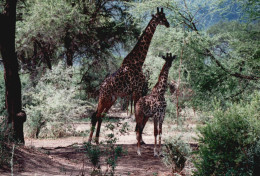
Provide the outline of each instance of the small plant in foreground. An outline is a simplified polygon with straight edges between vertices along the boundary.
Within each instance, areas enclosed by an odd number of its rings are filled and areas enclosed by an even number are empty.
[[[97,145],[93,145],[90,143],[85,143],[85,150],[86,154],[88,157],[93,166],[92,174],[93,173],[98,173],[102,172],[100,170],[100,164],[101,150],[99,146]]]
[[[85,143],[85,148],[86,154],[89,160],[92,164],[93,166],[92,170],[91,175],[114,175],[115,169],[117,165],[118,158],[122,156],[125,152],[122,147],[123,146],[116,145],[117,140],[118,140],[115,136],[115,126],[112,122],[108,122],[105,127],[106,127],[106,131],[111,131],[111,133],[107,134],[105,138],[105,140],[100,142],[100,145],[93,145],[89,143]],[[126,133],[128,128],[126,127],[128,127],[127,123],[124,123],[119,131],[122,134]],[[104,157],[105,159],[106,170],[103,172],[101,169],[101,157]]]
[[[166,166],[171,168],[173,174],[177,172],[178,173],[182,171],[185,166],[185,163],[187,159],[191,152],[191,150],[190,146],[181,140],[181,136],[177,136],[179,137],[171,137],[165,140],[165,145],[163,149],[163,154],[164,156],[163,161]]]

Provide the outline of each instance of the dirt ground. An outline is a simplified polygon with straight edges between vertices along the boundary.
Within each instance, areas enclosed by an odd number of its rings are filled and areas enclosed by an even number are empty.
[[[86,142],[88,137],[70,137],[54,139],[33,139],[25,138],[25,147],[16,147],[14,153],[15,155],[13,163],[14,163],[13,171],[9,169],[3,170],[0,169],[0,175],[11,175],[12,172],[16,176],[47,175],[45,176],[54,175],[69,175],[74,176],[78,175],[82,176],[86,176],[90,175],[92,169],[91,164],[85,154],[84,150],[83,143]],[[119,158],[115,172],[115,175],[129,175],[136,176],[134,175],[147,176],[165,176],[171,175],[170,169],[163,164],[161,157],[153,157],[153,142],[154,144],[153,129],[153,122],[149,120],[144,130],[143,138],[146,144],[141,147],[142,156],[138,156],[136,152],[136,139],[134,130],[135,124],[132,118],[127,116],[126,113],[116,112],[111,112],[108,116],[120,118],[117,123],[122,124],[127,122],[129,126],[128,134],[122,135],[117,131],[120,129],[116,129],[115,133],[117,138],[118,138],[117,145],[122,145],[123,149],[127,150],[127,154]],[[178,131],[177,125],[166,121],[163,125],[163,138],[170,136],[182,134],[184,139],[187,143],[194,144],[193,138],[195,135],[192,129],[196,126],[190,122],[185,128],[190,130],[183,132]],[[82,122],[80,123],[75,123],[74,126],[78,132],[88,130],[90,127],[90,122]],[[193,169],[193,166],[189,160],[181,174],[184,175],[190,175]],[[104,127],[106,123],[102,123],[101,134],[100,140],[102,141],[107,132]],[[106,170],[103,166],[101,170]]]

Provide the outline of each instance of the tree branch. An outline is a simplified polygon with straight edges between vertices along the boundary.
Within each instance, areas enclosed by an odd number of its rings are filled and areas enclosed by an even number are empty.
[[[214,55],[213,55],[209,49],[206,49],[206,53],[203,53],[204,55],[209,56],[210,56],[210,57],[217,65],[219,67],[230,75],[238,78],[252,80],[256,80],[260,79],[260,77],[259,76],[251,75],[244,75],[240,73],[236,72],[232,72],[232,71],[224,67],[219,60],[216,59]],[[198,29],[195,24],[192,20],[193,20],[190,15],[189,17],[191,18],[189,19],[179,12],[178,12],[180,16],[184,19],[183,21],[189,28],[190,26],[190,29],[194,31],[199,35],[201,34],[199,32]],[[187,20],[188,22],[188,23],[186,22]],[[191,24],[188,24],[189,23]]]
[[[244,79],[253,80],[258,80],[260,77],[252,75],[244,75],[237,72],[233,73],[231,72],[233,71],[229,70],[222,65],[219,60],[217,60],[211,52],[207,49],[206,48],[207,55],[210,56],[211,59],[214,60],[218,67],[219,67],[230,75],[235,77]]]

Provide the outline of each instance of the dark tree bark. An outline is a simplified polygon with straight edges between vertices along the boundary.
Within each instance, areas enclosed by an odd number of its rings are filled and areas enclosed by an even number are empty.
[[[65,52],[66,56],[67,66],[72,67],[73,65],[73,57],[75,50],[74,52],[74,48],[72,42],[72,37],[71,39],[70,34],[67,30],[66,35],[64,40],[64,44],[66,49],[66,54]]]
[[[21,90],[21,85],[20,78],[18,72],[19,67],[17,57],[15,50],[15,39],[16,17],[16,10],[17,0],[6,0],[5,7],[0,19],[1,28],[0,35],[0,50],[4,66],[4,75],[6,90],[5,95],[6,101],[5,101],[8,114],[8,124],[12,124],[12,128],[13,136],[15,141],[24,144],[23,124],[26,119],[26,115],[24,111],[22,111]]]

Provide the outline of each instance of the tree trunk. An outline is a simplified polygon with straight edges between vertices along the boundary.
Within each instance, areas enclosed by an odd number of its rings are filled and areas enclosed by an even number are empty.
[[[72,41],[72,37],[71,39],[70,34],[67,30],[64,40],[64,44],[66,49],[66,57],[67,65],[68,67],[72,67],[73,65],[73,59],[74,51]]]
[[[67,65],[68,67],[72,67],[73,65],[73,52],[71,50],[67,50],[66,53],[67,60],[65,61],[67,61]]]
[[[12,125],[13,136],[15,141],[20,143],[24,143],[23,124],[26,119],[26,115],[24,111],[22,111],[21,90],[21,85],[20,78],[18,72],[19,67],[17,57],[15,50],[15,34],[16,14],[16,10],[17,0],[6,0],[6,3],[4,11],[1,15],[1,28],[0,39],[1,37],[0,44],[0,49],[3,61],[4,67],[4,75],[6,91],[5,94],[6,101],[5,101],[8,114],[8,123]]]

